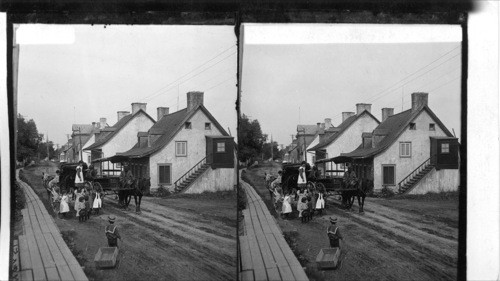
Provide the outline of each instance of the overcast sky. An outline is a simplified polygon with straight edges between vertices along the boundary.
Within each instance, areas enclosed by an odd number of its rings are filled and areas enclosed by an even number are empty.
[[[90,124],[106,116],[109,126],[117,122],[117,111],[131,111],[131,102],[147,102],[147,113],[156,120],[156,108],[160,106],[170,107],[170,113],[186,107],[186,92],[191,91],[205,91],[204,104],[225,129],[229,127],[232,135],[236,137],[237,116],[234,108],[237,92],[236,68],[237,50],[233,26],[130,26],[74,25],[74,44],[52,44],[38,45],[22,44],[20,48],[18,95],[18,112],[35,120],[40,133],[49,134],[49,139],[61,145],[66,142],[66,134],[71,134],[71,124]],[[54,29],[62,26],[48,26]]]
[[[297,124],[315,124],[331,117],[333,125],[338,126],[341,122],[341,112],[346,111],[356,112],[355,103],[371,103],[373,115],[380,120],[382,107],[393,107],[396,114],[411,107],[411,92],[429,92],[429,106],[451,132],[453,128],[458,138],[460,137],[461,115],[461,94],[460,90],[461,64],[461,29],[455,28],[450,30],[449,26],[441,30],[436,26],[423,28],[420,33],[400,25],[379,25],[381,35],[371,30],[355,29],[355,35],[347,29],[337,36],[335,34],[335,25],[317,27],[308,25],[295,32],[294,25],[287,25],[276,35],[275,30],[268,32],[269,26],[254,26],[244,31],[245,39],[243,58],[242,105],[242,113],[249,115],[251,119],[258,119],[264,133],[272,135],[274,140],[281,144],[288,145],[291,141],[291,135],[296,133]],[[405,37],[398,41],[398,36]],[[324,37],[328,40],[318,39]]]

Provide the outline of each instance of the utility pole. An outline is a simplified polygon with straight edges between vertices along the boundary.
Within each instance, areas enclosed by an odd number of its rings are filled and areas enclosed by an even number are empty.
[[[46,145],[47,149],[47,159],[50,160],[49,147],[49,142],[48,131],[47,134],[47,141]]]
[[[273,151],[274,153],[273,149],[274,151],[273,146],[273,142],[272,133],[271,136],[271,157],[272,155],[271,159],[274,160],[274,154]]]

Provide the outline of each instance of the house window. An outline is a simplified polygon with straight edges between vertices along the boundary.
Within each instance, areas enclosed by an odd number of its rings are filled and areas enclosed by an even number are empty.
[[[400,157],[411,157],[411,142],[400,142]]]
[[[218,142],[217,145],[217,153],[224,153],[226,151],[225,148],[225,142]]]
[[[430,123],[429,126],[429,131],[435,131],[435,124],[434,123]]]
[[[395,185],[395,165],[382,165],[383,172],[382,175],[382,185]]]
[[[442,143],[441,146],[441,153],[446,154],[450,153],[449,152],[449,143]]]
[[[410,125],[409,129],[412,130],[416,130],[416,123],[410,123]]]
[[[191,122],[185,122],[185,129],[192,129],[192,125]]]
[[[171,164],[158,164],[158,183],[161,184],[171,184]]]
[[[176,156],[187,156],[187,141],[177,141],[175,142],[176,146]]]
[[[205,122],[205,130],[211,130],[211,123],[207,122],[206,124]]]

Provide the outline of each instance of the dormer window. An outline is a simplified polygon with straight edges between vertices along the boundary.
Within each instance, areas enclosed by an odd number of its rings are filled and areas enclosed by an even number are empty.
[[[205,123],[205,130],[211,130],[211,124],[212,123],[209,122]]]
[[[434,123],[430,123],[429,126],[429,131],[435,131],[435,124]]]
[[[185,129],[192,129],[192,125],[191,122],[185,122]]]
[[[416,130],[416,123],[410,123],[409,129],[412,130]]]

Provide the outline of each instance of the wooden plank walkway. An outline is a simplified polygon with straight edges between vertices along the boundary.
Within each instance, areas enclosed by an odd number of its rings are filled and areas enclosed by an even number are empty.
[[[17,170],[16,177],[17,181],[25,193],[26,201],[26,208],[22,210],[23,220],[23,235],[19,236],[20,268],[20,280],[80,280],[84,281],[88,280],[81,267],[63,239],[54,221],[39,198],[30,186],[19,179]]]
[[[309,280],[300,264],[285,240],[282,233],[275,220],[258,194],[251,186],[240,178],[240,183],[245,191],[247,199],[247,208],[243,210],[244,222],[244,231],[245,235],[239,237],[239,246],[240,280]]]

